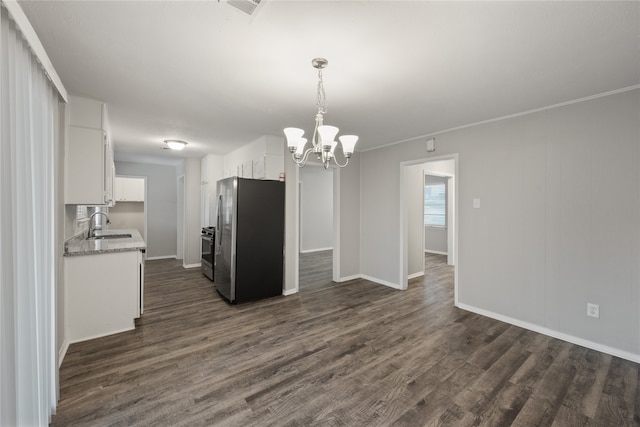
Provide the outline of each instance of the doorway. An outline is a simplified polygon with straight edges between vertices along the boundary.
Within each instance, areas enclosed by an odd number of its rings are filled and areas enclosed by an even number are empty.
[[[184,259],[184,226],[185,214],[184,216],[185,204],[184,202],[185,198],[185,176],[183,175],[178,177],[177,182],[177,230],[176,253],[176,259]]]
[[[457,231],[458,217],[458,186],[456,178],[458,170],[458,154],[422,159],[401,163],[401,231],[401,254],[400,259],[401,275],[400,279],[401,289],[407,289],[410,278],[423,276],[430,266],[426,260],[430,253],[440,253],[439,257],[446,257],[447,264],[454,266],[454,299],[457,304],[457,285],[458,273],[457,250],[458,235]],[[446,220],[435,220],[439,223],[445,222],[440,228],[440,235],[444,233],[446,243],[441,242],[438,250],[431,248],[433,242],[428,232],[434,231],[436,227],[428,227],[426,223],[425,198],[425,185],[428,181],[445,183],[447,195],[446,202]],[[425,176],[433,177],[430,181]]]
[[[334,180],[335,169],[326,170],[320,165],[307,164],[307,166],[299,171],[299,265],[299,290],[330,282],[333,280],[334,236]]]

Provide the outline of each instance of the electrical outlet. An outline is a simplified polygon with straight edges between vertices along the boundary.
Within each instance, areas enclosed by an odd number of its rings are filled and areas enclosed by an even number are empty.
[[[599,318],[599,305],[590,303],[587,303],[587,315],[591,317],[598,318]]]

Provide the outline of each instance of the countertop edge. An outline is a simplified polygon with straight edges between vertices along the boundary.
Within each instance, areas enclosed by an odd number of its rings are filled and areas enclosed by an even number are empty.
[[[104,241],[96,240],[86,240],[82,234],[74,236],[66,241],[63,255],[66,257],[94,255],[119,252],[140,251],[146,251],[146,244],[142,238],[138,230],[134,229],[114,229],[96,233],[98,235],[119,234],[123,233],[132,234],[131,238]]]

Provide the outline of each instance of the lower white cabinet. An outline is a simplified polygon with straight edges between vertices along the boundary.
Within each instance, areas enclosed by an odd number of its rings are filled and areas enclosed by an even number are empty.
[[[138,255],[138,284],[137,307],[137,313],[136,318],[139,318],[143,314],[144,306],[144,271],[145,253],[142,251],[136,251]]]
[[[143,298],[144,254],[139,250],[119,252],[110,252],[98,254],[71,256],[64,257],[65,285],[65,325],[67,341],[76,342],[134,329],[135,325],[134,321],[142,312]]]

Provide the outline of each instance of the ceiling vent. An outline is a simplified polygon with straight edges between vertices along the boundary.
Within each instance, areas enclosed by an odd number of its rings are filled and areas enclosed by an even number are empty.
[[[226,0],[227,3],[236,8],[248,14],[248,15],[252,15],[263,0]]]

